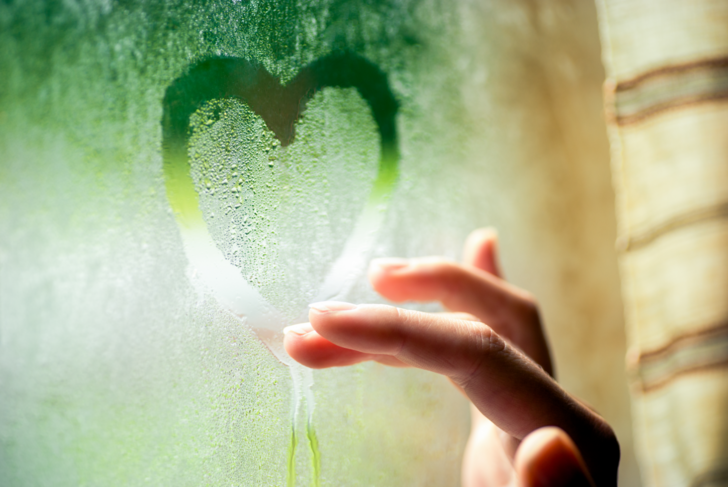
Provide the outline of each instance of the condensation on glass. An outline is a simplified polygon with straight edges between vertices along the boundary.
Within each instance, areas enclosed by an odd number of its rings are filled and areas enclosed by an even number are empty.
[[[456,485],[469,426],[467,404],[445,379],[427,373],[368,364],[315,372],[292,363],[280,348],[282,327],[305,319],[308,303],[331,298],[357,302],[383,302],[366,283],[365,267],[370,257],[438,254],[458,258],[462,240],[472,228],[495,221],[508,222],[518,206],[500,190],[529,161],[550,157],[542,130],[552,121],[543,114],[545,86],[533,74],[533,29],[528,2],[378,1],[290,1],[133,2],[28,0],[0,4],[0,417],[0,486],[183,485]],[[409,303],[409,307],[437,311],[437,306]]]

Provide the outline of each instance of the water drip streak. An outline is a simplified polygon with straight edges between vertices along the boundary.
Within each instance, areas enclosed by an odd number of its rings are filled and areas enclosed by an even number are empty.
[[[306,430],[306,436],[308,441],[308,445],[311,456],[311,465],[312,487],[320,487],[320,483],[321,461],[318,440],[314,429],[313,414],[315,407],[315,400],[313,392],[313,370],[308,368],[304,368],[303,381],[303,391],[305,396],[307,413]]]
[[[291,426],[291,438],[287,454],[287,487],[295,487],[295,452],[297,445],[297,439],[295,429],[295,419]]]
[[[320,487],[321,459],[318,441],[313,424],[313,412],[315,408],[315,402],[312,388],[314,383],[312,370],[291,361],[289,368],[291,375],[293,389],[291,427],[291,438],[287,455],[287,487],[295,487],[296,481],[296,452],[298,445],[298,436],[296,432],[300,412],[305,408],[306,418],[306,437],[311,457],[311,487]]]
[[[321,460],[318,440],[312,423],[310,420],[307,424],[307,436],[309,444],[309,448],[311,453],[312,473],[312,487],[320,487]]]

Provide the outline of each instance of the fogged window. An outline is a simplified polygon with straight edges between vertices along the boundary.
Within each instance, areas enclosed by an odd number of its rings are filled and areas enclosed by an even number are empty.
[[[0,486],[278,485],[348,486],[456,485],[469,428],[468,405],[445,379],[423,372],[370,364],[315,372],[293,363],[281,350],[282,327],[305,319],[308,303],[333,297],[354,302],[383,302],[368,285],[364,269],[371,257],[441,255],[458,259],[463,238],[475,227],[495,223],[528,248],[549,248],[527,231],[531,222],[548,221],[551,195],[523,204],[545,178],[564,181],[544,168],[563,160],[540,67],[530,3],[446,1],[289,1],[130,2],[30,0],[0,5],[0,400]],[[526,276],[531,263],[510,260],[512,276]],[[438,311],[433,304],[406,303],[410,307]],[[529,254],[516,246],[509,255]]]

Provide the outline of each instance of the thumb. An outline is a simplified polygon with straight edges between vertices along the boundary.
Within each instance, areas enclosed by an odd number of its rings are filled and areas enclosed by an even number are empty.
[[[464,264],[483,270],[497,277],[502,278],[502,276],[498,262],[498,238],[497,231],[493,228],[482,228],[474,231],[469,235],[464,244],[463,261]]]
[[[583,460],[575,444],[564,431],[556,427],[551,426],[538,429],[526,436],[517,450],[514,462],[516,473],[521,487],[593,487],[594,485]]]

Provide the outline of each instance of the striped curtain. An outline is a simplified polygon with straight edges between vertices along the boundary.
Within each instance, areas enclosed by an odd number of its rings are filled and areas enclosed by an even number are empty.
[[[608,78],[605,91],[612,147],[613,175],[617,195],[620,261],[628,331],[628,357],[638,454],[646,486],[703,486],[728,485],[728,0],[598,0],[600,26]]]

